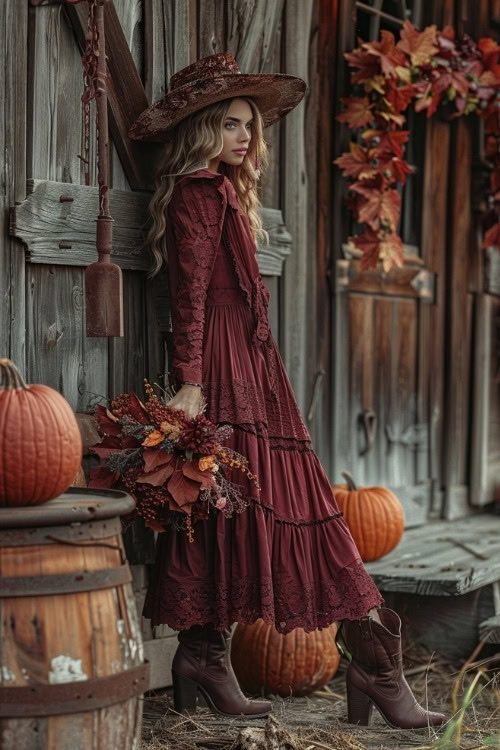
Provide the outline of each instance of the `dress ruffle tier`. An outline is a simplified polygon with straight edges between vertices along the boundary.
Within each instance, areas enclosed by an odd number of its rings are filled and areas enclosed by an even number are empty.
[[[156,563],[148,590],[144,611],[154,625],[164,623],[178,630],[210,622],[221,630],[236,622],[249,623],[261,617],[285,633],[302,626],[307,632],[343,619],[358,619],[383,600],[363,565],[349,531],[332,494],[329,481],[315,452],[295,399],[280,353],[269,329],[267,314],[268,294],[258,273],[253,246],[244,214],[238,209],[234,189],[228,179],[201,169],[175,189],[222,197],[209,205],[225,209],[222,225],[218,213],[204,219],[209,226],[221,229],[212,240],[217,242],[201,300],[203,304],[200,381],[208,404],[206,416],[215,423],[232,424],[234,432],[227,445],[248,458],[251,471],[258,475],[260,490],[236,469],[226,476],[240,486],[249,507],[227,519],[221,512],[211,512],[208,519],[195,522],[195,541],[190,544],[183,532],[169,530],[159,536]],[[187,356],[174,358],[173,371],[178,382],[184,380],[183,367],[196,373]],[[181,275],[173,267],[172,299],[179,300],[178,285],[182,285]],[[168,245],[171,270],[179,254],[179,243]],[[182,337],[177,343],[174,319],[174,349],[182,351]],[[176,204],[173,200],[170,215],[173,225],[176,220]],[[197,208],[192,221],[204,221]],[[180,315],[185,322],[190,316],[181,310]],[[248,279],[255,288],[245,288]]]

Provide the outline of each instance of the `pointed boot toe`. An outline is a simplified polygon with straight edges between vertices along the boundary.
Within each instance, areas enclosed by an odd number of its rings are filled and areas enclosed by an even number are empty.
[[[348,722],[367,726],[370,721],[373,704],[390,727],[404,729],[416,729],[440,726],[447,720],[443,714],[425,710],[416,700],[403,674],[401,643],[401,622],[399,617],[393,610],[382,608],[378,610],[381,624],[368,615],[357,621],[343,621],[340,642],[342,650],[351,661],[346,674],[348,711]]]

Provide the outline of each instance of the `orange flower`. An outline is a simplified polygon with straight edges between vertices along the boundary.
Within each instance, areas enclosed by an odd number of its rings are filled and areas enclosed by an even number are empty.
[[[215,455],[208,455],[210,456],[205,456],[199,459],[198,465],[200,470],[203,471],[209,469],[215,472],[218,468],[215,459]]]
[[[177,423],[172,423],[164,421],[160,424],[160,429],[162,433],[166,434],[169,439],[174,440],[178,437],[181,431],[181,426]]]
[[[157,445],[163,441],[165,436],[161,432],[157,431],[152,431],[145,439],[142,444],[145,447],[153,447]]]

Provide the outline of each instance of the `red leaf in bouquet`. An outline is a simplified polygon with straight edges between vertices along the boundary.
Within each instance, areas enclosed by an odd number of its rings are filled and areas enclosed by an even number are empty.
[[[454,28],[450,25],[446,25],[440,33],[440,36],[452,42],[455,38],[455,32]]]
[[[497,79],[500,79],[500,66],[498,63],[498,59],[500,52],[500,47],[494,39],[490,38],[481,38],[478,43],[478,46],[482,54],[482,62],[486,68],[494,73]]]
[[[402,267],[404,260],[404,251],[402,241],[400,237],[394,233],[392,233],[381,239],[379,250],[379,258],[382,262],[384,271],[387,273],[395,266]]]
[[[374,55],[379,57],[382,71],[385,76],[392,77],[397,77],[396,67],[406,65],[406,56],[396,47],[394,36],[391,32],[384,30],[381,33],[381,41],[375,41],[362,44],[362,48]]]
[[[202,471],[199,467],[198,462],[198,458],[184,463],[183,462],[182,470],[183,474],[190,479],[200,483],[202,488],[207,489],[213,487],[214,483],[212,472],[209,470]]]
[[[122,428],[117,419],[108,409],[100,405],[98,405],[95,412],[95,416],[98,426],[100,432],[105,435],[116,436],[120,435]]]
[[[200,490],[200,484],[197,482],[185,476],[182,471],[176,471],[172,476],[168,484],[168,490],[177,504],[181,509],[186,505],[191,505],[197,500]]]
[[[360,47],[352,52],[345,53],[344,57],[348,62],[351,67],[358,68],[357,72],[352,74],[351,83],[356,83],[363,82],[377,75],[380,71],[380,61],[379,57],[363,51]]]
[[[496,223],[491,227],[488,230],[485,234],[482,246],[483,249],[486,249],[491,246],[500,247],[500,223]]]
[[[95,445],[90,447],[89,450],[97,455],[102,459],[106,458],[113,453],[119,452],[122,448],[122,442],[119,437],[113,436],[106,436],[101,443]]]
[[[348,97],[341,98],[341,102],[346,105],[346,110],[335,118],[340,122],[345,122],[352,128],[363,127],[373,120],[373,115],[372,111],[373,105],[367,97]]]
[[[381,191],[376,189],[368,188],[355,184],[350,188],[363,196],[366,200],[359,206],[358,220],[362,223],[368,223],[374,230],[378,230],[382,222],[386,222],[394,231],[399,220],[401,201],[399,193],[395,189],[390,189]]]
[[[436,44],[437,36],[437,29],[435,25],[428,26],[423,31],[419,32],[408,19],[403,23],[403,27],[397,47],[404,52],[410,57],[412,65],[416,67],[430,63],[432,57],[436,55],[439,50]]]
[[[157,450],[145,448],[143,453],[144,465],[144,472],[150,472],[157,468],[170,463],[173,457],[173,453],[168,453],[162,450]]]
[[[165,528],[157,519],[153,518],[148,518],[144,520],[144,526],[151,529],[156,532],[161,533],[165,532]]]
[[[413,170],[407,161],[397,158],[393,158],[390,162],[387,168],[393,172],[394,178],[399,181],[403,184],[405,184],[408,175],[413,173]]]
[[[333,162],[342,169],[344,176],[353,177],[357,179],[366,179],[375,176],[377,170],[370,163],[370,156],[368,150],[355,142],[350,142],[349,147],[351,152],[343,154]]]
[[[100,466],[92,470],[88,486],[92,488],[112,488],[118,480],[120,476],[119,472],[112,472],[107,466]]]
[[[132,436],[127,435],[122,437],[121,441],[122,449],[132,449],[136,448],[140,446],[140,441],[139,441],[135,438]]]
[[[129,396],[130,400],[129,405],[129,413],[135,420],[141,424],[150,424],[150,419],[148,415],[144,406],[133,391],[129,391]]]
[[[175,465],[173,461],[171,463],[161,466],[154,471],[147,473],[143,473],[138,476],[136,481],[139,483],[145,483],[154,486],[162,486],[175,471]]]

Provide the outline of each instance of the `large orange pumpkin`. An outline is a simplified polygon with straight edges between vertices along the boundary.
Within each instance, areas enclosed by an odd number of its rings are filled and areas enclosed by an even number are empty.
[[[58,496],[69,487],[80,465],[82,457],[82,442],[76,418],[67,401],[56,390],[44,385],[26,385],[14,364],[9,359],[0,359],[0,506],[9,506],[39,504]]]
[[[237,625],[232,638],[231,659],[235,673],[241,686],[252,694],[260,693],[263,688],[265,692],[285,696],[302,696],[310,693],[326,684],[335,674],[340,660],[340,656],[335,643],[336,625],[307,633],[300,627],[285,635],[280,634],[273,626],[260,619],[250,625]]]
[[[344,471],[342,475],[348,484],[333,485],[332,489],[339,507],[343,514],[363,561],[372,561],[378,559],[387,554],[396,547],[402,537],[404,529],[404,513],[401,503],[391,491],[383,487],[357,487],[351,475]]]

